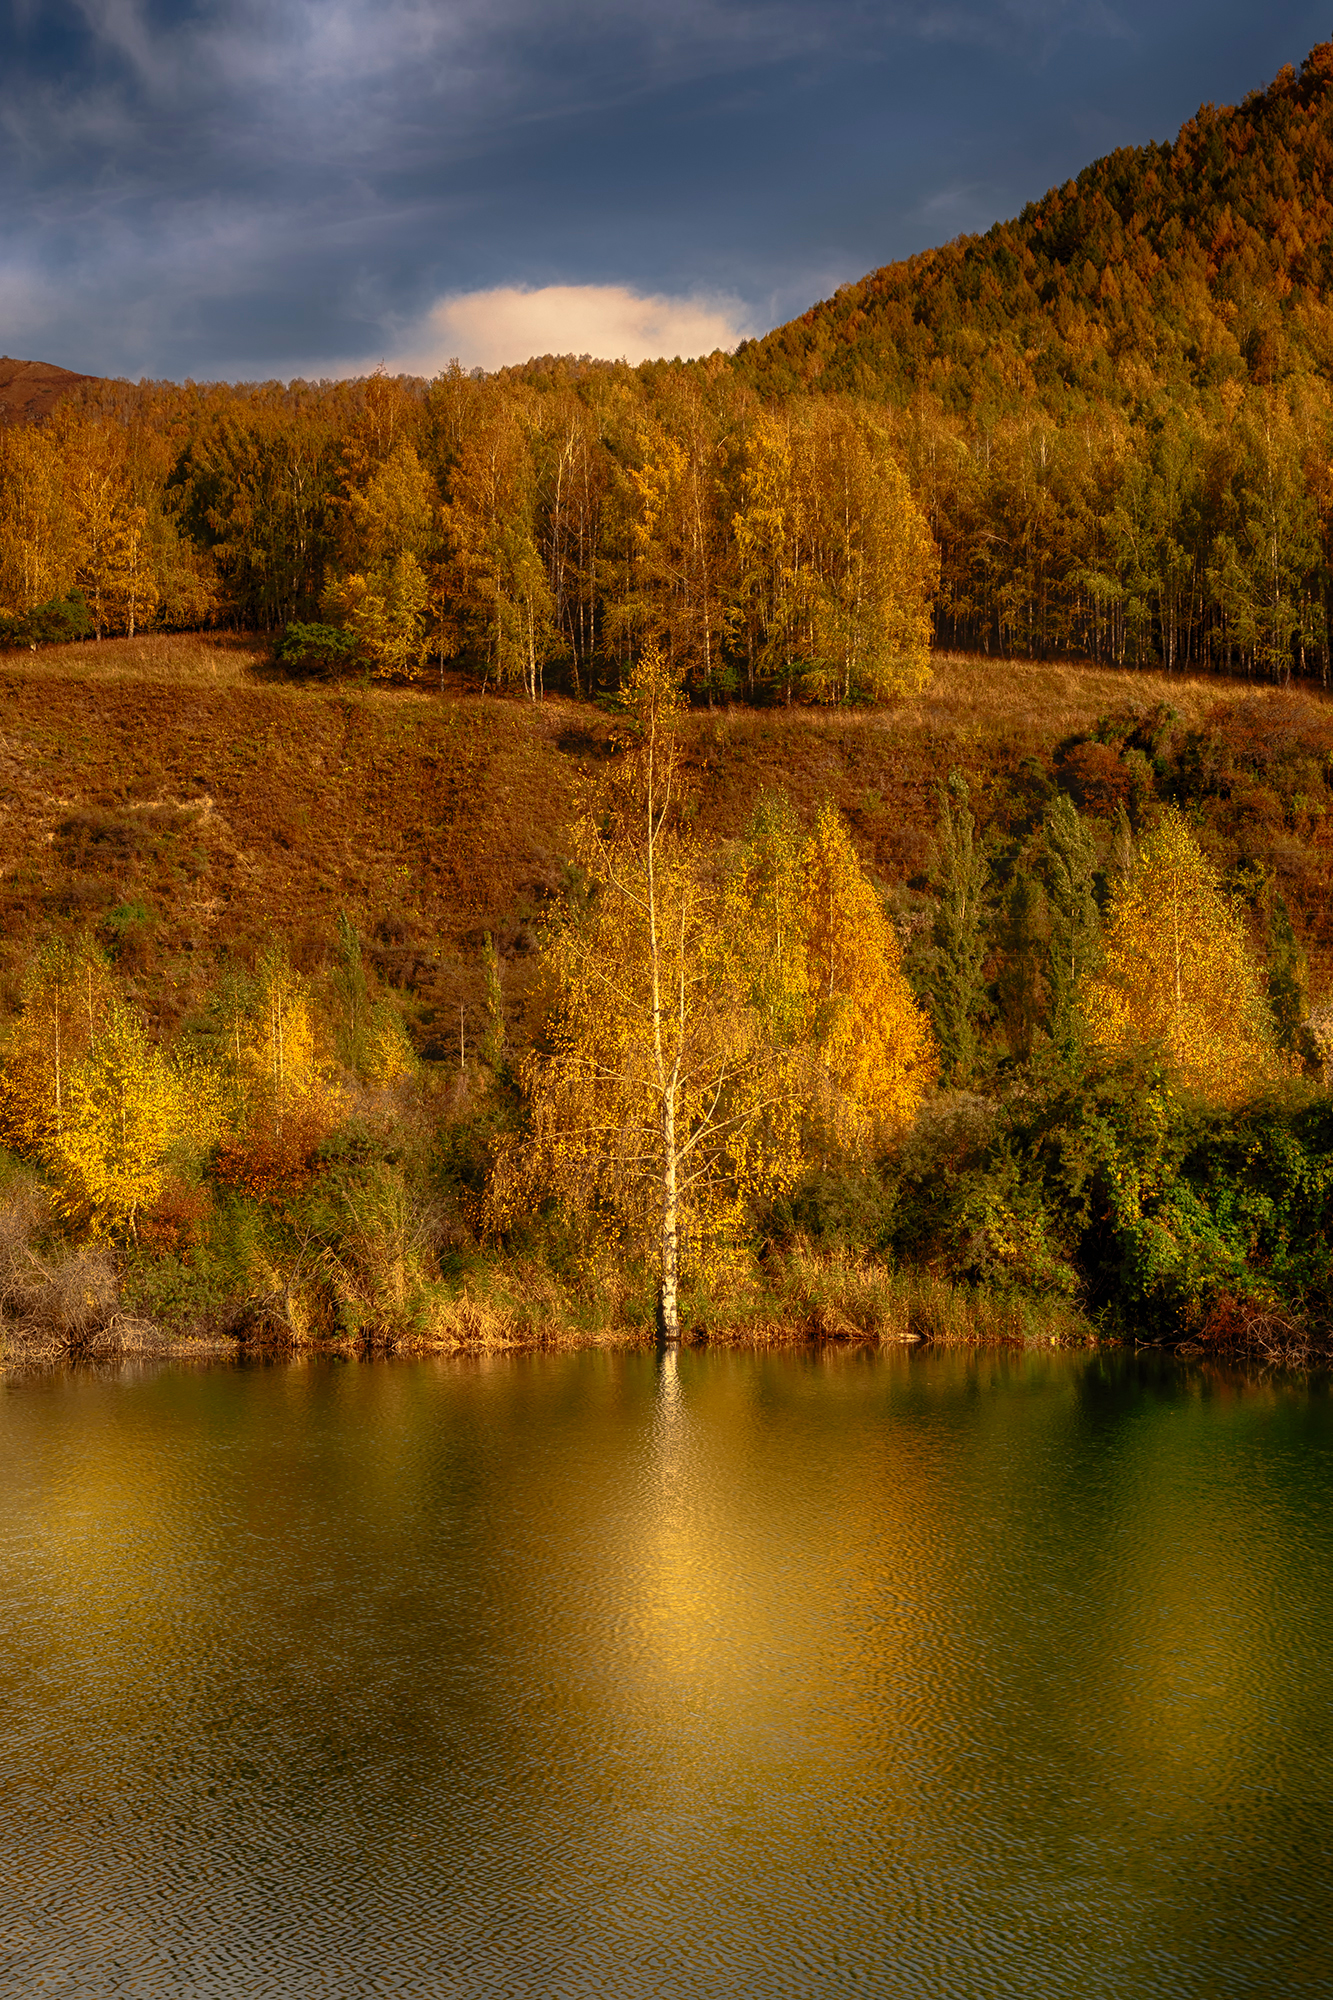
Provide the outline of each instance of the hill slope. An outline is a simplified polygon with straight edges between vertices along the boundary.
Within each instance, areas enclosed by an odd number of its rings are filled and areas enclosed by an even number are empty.
[[[308,983],[328,1048],[346,1048],[349,991],[337,920],[346,911],[365,949],[360,1020],[398,1017],[427,1065],[383,1075],[348,1053],[336,1104],[317,1125],[265,1126],[262,1107],[215,1159],[192,1125],[170,1170],[144,1181],[142,1214],[120,1254],[128,1309],[170,1325],[276,1339],[542,1339],[651,1324],[652,1294],[639,1263],[572,1261],[564,1225],[531,1214],[503,1246],[482,1235],[478,1201],[496,1137],[522,1119],[511,1067],[540,1038],[539,919],[565,893],[576,780],[605,763],[612,723],[586,704],[283,683],[243,644],[155,637],[0,656],[0,1021],[18,1007],[40,940],[91,934],[113,961],[112,989],[167,1049],[212,1051],[264,945],[284,943]],[[1326,1095],[1202,1126],[1187,1103],[1167,1128],[1140,1115],[1148,1074],[1083,1080],[1023,1063],[1043,989],[1044,939],[1033,871],[1042,869],[1043,816],[1059,785],[1079,799],[1106,885],[1115,885],[1119,802],[1142,818],[1166,797],[1186,806],[1261,946],[1282,947],[1287,910],[1312,950],[1317,994],[1333,970],[1333,704],[1318,695],[1058,666],[1006,667],[950,658],[921,696],[882,711],[694,710],[683,722],[701,840],[723,860],[763,793],[785,788],[806,825],[825,798],[839,803],[905,942],[912,975],[930,985],[930,849],[941,774],[966,772],[991,873],[977,1094],[939,1100],[901,1161],[819,1168],[756,1226],[779,1252],[716,1295],[703,1283],[689,1309],[696,1322],[804,1326],[834,1337],[888,1325],[956,1337],[985,1325],[1010,1337],[1086,1332],[1083,1305],[1133,1329],[1258,1342],[1271,1356],[1276,1324],[1305,1352],[1297,1314],[1327,1324],[1331,1125]],[[80,1353],[117,1318],[114,1276],[85,1257],[55,1225],[28,1250],[41,1209],[25,1157],[0,1153],[0,1335],[31,1323],[49,1339],[55,1300],[86,1301],[61,1339]],[[1087,1133],[1137,1189],[1188,1179],[1216,1257],[1161,1263],[1162,1232],[1123,1205],[1088,1220]],[[497,942],[503,1061],[483,1041],[494,1021],[483,952],[486,932]],[[1294,1002],[1302,985],[1293,947],[1273,959]],[[863,1263],[867,1251],[892,1257],[896,1275]]]
[[[957,410],[1010,408],[1035,396],[1051,407],[1076,396],[1132,403],[1159,385],[1210,385],[1233,376],[1265,382],[1302,363],[1326,373],[1333,361],[1333,313],[1325,297],[1333,277],[1333,46],[1330,42],[1233,109],[1205,105],[1171,143],[1115,151],[1005,224],[877,271],[737,352],[738,370],[766,395],[819,386],[904,401],[923,387]]]
[[[521,1012],[543,911],[564,891],[575,783],[604,760],[614,725],[584,704],[284,682],[243,642],[161,636],[0,655],[0,818],[7,848],[0,884],[0,1005],[15,1006],[24,973],[40,940],[89,928],[113,954],[137,1001],[164,1033],[198,1007],[227,965],[250,961],[270,936],[286,938],[303,969],[316,970],[334,950],[340,908],[359,924],[378,978],[403,995],[423,1054],[452,1057],[462,1002],[470,1037],[482,1011],[482,938],[491,932],[507,965],[506,989]],[[1270,884],[1281,888],[1323,978],[1333,972],[1333,704],[1319,696],[1059,666],[1017,666],[943,657],[926,692],[882,711],[696,710],[685,726],[701,831],[709,841],[735,841],[762,793],[787,791],[806,822],[831,797],[908,929],[930,907],[926,884],[939,778],[953,766],[965,772],[1002,884],[1058,782],[1074,793],[1109,847],[1119,800],[1139,813],[1166,796],[1191,806],[1229,883],[1259,908]]]
[[[68,370],[42,362],[0,357],[0,425],[37,422],[49,416],[58,401],[71,390],[82,384],[96,384],[101,378]]]

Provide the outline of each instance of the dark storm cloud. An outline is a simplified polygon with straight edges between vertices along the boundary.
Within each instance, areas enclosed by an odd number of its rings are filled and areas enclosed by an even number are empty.
[[[1168,136],[1202,98],[1233,99],[1302,55],[1327,27],[1308,6],[1150,5],[1144,0],[905,0],[893,6],[846,0],[699,0],[667,7],[606,0],[275,0],[162,5],[160,0],[30,1],[5,14],[0,72],[0,347],[98,371],[259,375],[344,366],[381,353],[427,361],[440,340],[477,337],[488,308],[457,296],[493,292],[505,302],[504,340],[527,338],[521,289],[544,288],[553,331],[590,325],[610,339],[703,339],[765,325],[873,265],[1007,214],[1112,145]]]

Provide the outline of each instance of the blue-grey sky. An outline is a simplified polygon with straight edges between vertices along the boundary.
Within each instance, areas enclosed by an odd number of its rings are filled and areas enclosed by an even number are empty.
[[[1333,33],[1333,0],[963,0],[402,0],[0,0],[0,350],[96,373],[234,378],[352,373],[381,359],[429,372],[452,354],[489,367],[539,351],[693,352],[763,330],[875,266],[1007,216],[1111,147],[1170,137],[1201,101],[1234,102]]]

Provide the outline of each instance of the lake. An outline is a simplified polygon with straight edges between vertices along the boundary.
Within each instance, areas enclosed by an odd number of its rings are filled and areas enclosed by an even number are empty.
[[[1209,1996],[1333,1991],[1333,1403],[1326,1383],[1235,1376],[1145,1353],[847,1352],[757,1354],[703,1350],[662,1362],[644,1353],[123,1370],[12,1379],[0,1389],[0,1993],[105,1995],[948,1995]]]

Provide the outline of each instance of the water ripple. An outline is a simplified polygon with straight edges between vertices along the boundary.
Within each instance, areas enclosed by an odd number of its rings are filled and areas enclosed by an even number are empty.
[[[1131,1358],[686,1356],[666,1374],[644,1355],[159,1373],[17,1384],[0,1395],[0,1995],[661,1995],[1225,1995],[1328,1992],[1333,1816],[1333,1414],[1324,1388],[1249,1386]]]

